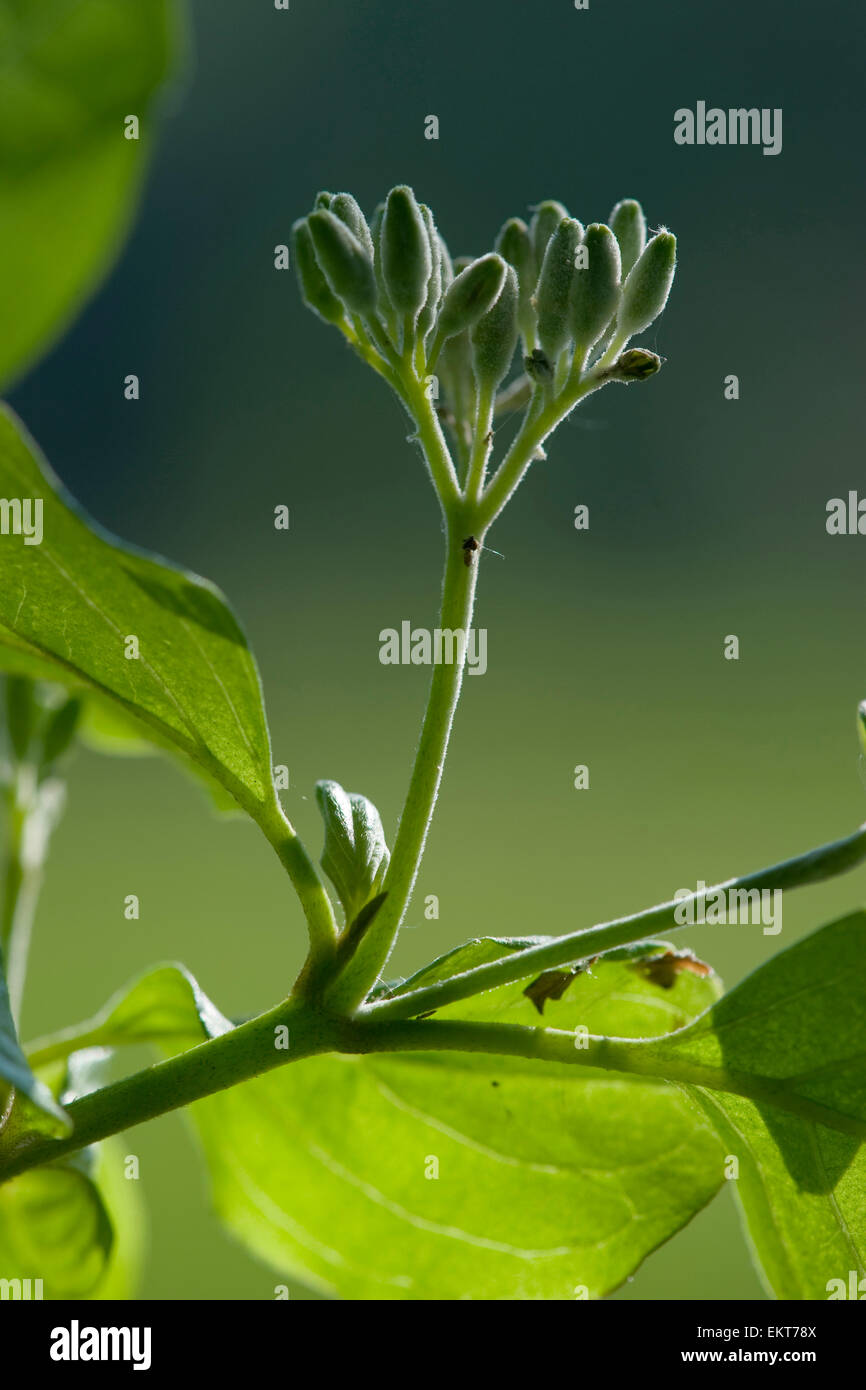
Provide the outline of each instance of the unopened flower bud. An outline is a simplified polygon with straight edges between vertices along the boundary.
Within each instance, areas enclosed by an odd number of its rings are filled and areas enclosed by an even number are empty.
[[[575,253],[583,238],[583,228],[576,219],[567,218],[562,219],[547,244],[535,294],[539,343],[550,361],[555,361],[569,340],[569,296],[575,269]]]
[[[540,270],[550,238],[563,219],[568,218],[569,214],[564,205],[555,200],[548,200],[539,204],[534,208],[529,230],[535,258],[536,267]]]
[[[445,340],[475,325],[494,303],[502,289],[507,267],[503,259],[496,253],[489,253],[470,264],[457,275],[444,296],[436,324],[434,345],[431,354],[431,361],[435,361],[438,351]]]
[[[332,292],[316,257],[312,236],[307,219],[301,219],[293,225],[292,231],[295,267],[303,301],[325,321],[332,324],[339,324],[344,321],[345,313],[343,304]]]
[[[596,343],[616,312],[620,291],[620,250],[616,239],[610,228],[601,224],[592,224],[587,228],[583,243],[586,265],[576,269],[571,283],[569,305],[569,325],[572,338],[581,349],[588,350]]]
[[[354,197],[347,193],[341,193],[334,196],[330,205],[330,211],[346,225],[366,251],[372,261],[374,254],[374,247],[371,232],[361,208]]]
[[[419,336],[424,337],[434,323],[442,293],[442,247],[431,209],[423,203],[420,208],[424,221],[431,253],[431,268],[425,303],[419,315],[417,329]]]
[[[627,276],[642,253],[646,243],[646,221],[640,203],[632,199],[626,199],[617,203],[610,213],[609,224],[617,239],[620,249],[623,279]]]
[[[317,259],[332,290],[353,312],[363,315],[373,312],[376,302],[376,285],[372,260],[362,245],[346,225],[330,211],[322,209],[311,214],[308,220]]]
[[[538,277],[538,269],[529,228],[521,218],[512,218],[504,224],[495,242],[495,249],[516,271],[519,293],[519,321],[522,333],[528,338],[534,333],[534,310],[531,303]]]
[[[333,194],[327,191],[320,191],[316,196],[314,207],[316,210],[321,209],[329,209],[334,196]]]
[[[506,375],[511,365],[518,338],[518,282],[514,267],[508,265],[501,291],[491,308],[478,321],[470,333],[475,377],[481,390],[494,391]]]
[[[635,348],[624,351],[609,370],[610,379],[624,381],[643,380],[659,371],[661,366],[661,358],[651,351],[639,348]]]
[[[420,208],[411,189],[406,186],[398,186],[389,193],[382,222],[381,235],[383,273],[390,300],[399,313],[413,319],[425,303],[432,264],[431,254],[427,230]]]
[[[662,231],[652,238],[629,274],[624,285],[617,322],[618,333],[630,337],[645,330],[663,310],[667,301],[674,275],[676,259],[676,238],[670,232]]]

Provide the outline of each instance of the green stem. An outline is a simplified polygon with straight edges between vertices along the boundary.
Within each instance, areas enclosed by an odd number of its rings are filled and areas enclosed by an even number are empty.
[[[480,500],[484,482],[484,476],[492,445],[492,432],[494,391],[488,387],[478,390],[474,436],[465,485],[465,496],[469,502],[476,503]]]
[[[8,1133],[8,1126],[0,1143],[0,1183],[42,1163],[53,1162],[94,1142],[290,1062],[341,1048],[341,1022],[316,1012],[301,1002],[282,1003],[276,1008],[228,1032],[72,1102],[66,1109],[74,1127],[70,1136],[57,1140],[32,1132]],[[277,1028],[288,1027],[289,1049],[277,1048]]]
[[[673,1054],[663,1038],[635,1039],[597,1036],[550,1028],[508,1024],[453,1021],[418,1021],[383,1025],[357,1024],[354,1046],[350,1035],[342,1050],[365,1053],[407,1051],[481,1053],[592,1068],[737,1094],[802,1116],[836,1130],[866,1138],[866,1122],[792,1092],[786,1080],[733,1071],[724,1067],[706,1066]]]
[[[581,399],[604,384],[592,372],[577,382],[569,382],[562,393],[549,402],[538,414],[531,407],[510,448],[486,489],[481,500],[481,512],[484,530],[488,528],[500,513],[522,480],[537,451],[549,435]]]
[[[674,900],[627,917],[553,939],[547,943],[519,951],[436,984],[371,1005],[365,1012],[365,1017],[382,1021],[409,1018],[494,988],[523,980],[547,970],[588,960],[605,951],[644,940],[662,931],[672,931],[689,924],[676,920],[676,913],[700,895],[692,894],[690,899]],[[818,882],[850,870],[866,860],[866,824],[851,835],[774,866],[707,888],[701,897],[732,889],[791,889]]]
[[[279,804],[275,803],[256,815],[257,822],[285,868],[301,903],[307,923],[310,942],[310,950],[306,966],[295,986],[296,992],[303,993],[313,989],[321,974],[326,973],[335,956],[338,932],[333,907],[314,864],[300,839]]]
[[[420,442],[445,518],[460,501],[460,489],[452,458],[435,409],[430,399],[424,382],[413,379],[407,385],[409,407],[417,426],[417,438]]]
[[[462,543],[467,534],[461,512],[451,513],[448,523],[446,560],[439,625],[443,631],[462,632],[466,635],[450,662],[444,661],[434,666],[427,706],[409,788],[383,889],[388,895],[347,968],[326,993],[327,1004],[337,1012],[348,1013],[362,1001],[384,967],[407,907],[417,875],[440,784],[453,720],[463,679],[467,641],[472,622],[477,570],[477,556],[467,565]]]
[[[27,762],[17,765],[15,778],[7,796],[7,836],[2,903],[0,910],[0,959],[5,958],[9,999],[13,1017],[18,1018],[22,1002],[32,930],[52,824],[52,809],[38,785],[36,769]]]

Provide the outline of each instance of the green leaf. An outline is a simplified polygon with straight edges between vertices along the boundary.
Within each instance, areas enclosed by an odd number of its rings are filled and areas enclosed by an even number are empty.
[[[462,944],[439,957],[405,980],[379,987],[375,992],[378,998],[393,998],[448,979],[482,965],[491,963],[514,952],[544,944],[553,938],[543,936],[524,937],[489,937],[477,938]]]
[[[730,1157],[738,1160],[738,1176],[733,1183],[754,1257],[768,1290],[780,1299],[825,1300],[834,1292],[833,1280],[840,1280],[846,1292],[834,1296],[850,1297],[851,1271],[858,1281],[866,1277],[866,1146],[852,1137],[800,1117],[733,1095],[690,1088],[716,1127]]]
[[[218,1211],[235,1234],[259,1256],[321,1290],[356,1299],[548,1299],[603,1296],[622,1282],[651,1250],[667,1239],[713,1196],[722,1181],[722,1155],[717,1138],[701,1113],[679,1090],[660,1083],[537,1061],[450,1053],[319,1057],[297,1063],[197,1103],[191,1111],[204,1143]],[[669,990],[652,983],[630,959],[600,961],[546,1007],[545,1024],[642,1037],[679,1027],[716,997],[717,981],[681,973]],[[538,1015],[518,983],[442,1010],[436,1017],[479,1018],[538,1026]],[[471,942],[467,961],[503,946]]]
[[[781,1299],[827,1299],[831,1280],[866,1277],[866,1090],[866,1011],[863,992],[866,975],[866,913],[858,911],[829,925],[775,956],[685,1030],[658,1043],[641,1044],[662,1068],[675,1064],[686,1075],[690,1067],[703,1084],[691,1086],[739,1166],[736,1188],[755,1255],[770,1289]],[[751,1098],[727,1090],[752,1090]]]
[[[773,957],[687,1028],[665,1039],[641,1043],[635,1052],[635,1065],[719,1091],[732,1091],[860,1138],[866,1138],[866,1017],[863,982],[866,977],[866,913],[858,911],[819,930]]]
[[[152,967],[116,993],[96,1016],[88,1021],[33,1043],[28,1048],[29,1063],[34,1069],[40,1070],[85,1049],[152,1043],[177,1051],[196,1045],[205,1038],[216,1037],[233,1027],[204,993],[193,976],[179,963],[165,963]]]
[[[0,1186],[0,1274],[13,1282],[9,1296],[63,1300],[126,1298],[134,1294],[143,1252],[143,1212],[136,1181],[124,1177],[125,1155],[118,1141],[92,1146],[68,1160],[27,1172]],[[40,1082],[67,1102],[103,1083],[106,1052],[79,1053],[69,1063],[40,1069]],[[47,1131],[46,1118],[18,1100],[9,1125]]]
[[[154,97],[168,72],[176,41],[175,5],[166,0],[80,0],[9,0],[0,7],[0,293],[5,310],[0,345],[0,383],[8,385],[55,339],[106,272],[126,232],[140,188],[155,125]],[[125,139],[124,120],[130,114],[139,116],[140,139]]]
[[[241,629],[221,593],[207,581],[120,542],[93,523],[70,498],[12,412],[0,409],[0,497],[43,501],[41,544],[25,544],[25,534],[0,536],[0,667],[64,683],[116,708],[156,745],[171,750],[256,818],[276,807],[267,728],[256,666]],[[127,656],[130,636],[136,639],[139,656]]]

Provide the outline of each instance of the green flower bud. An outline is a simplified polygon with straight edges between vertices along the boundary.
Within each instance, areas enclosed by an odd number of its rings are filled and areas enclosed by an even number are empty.
[[[371,232],[361,208],[354,197],[347,193],[341,193],[334,196],[330,205],[330,211],[346,225],[366,251],[372,261],[374,256],[374,246]]]
[[[425,222],[412,190],[405,186],[398,186],[389,192],[381,229],[382,261],[384,277],[390,300],[399,314],[413,319],[425,303],[432,264],[431,252]]]
[[[391,333],[396,331],[396,317],[387,292],[382,265],[381,244],[381,226],[385,209],[385,202],[380,202],[375,209],[370,222],[370,228],[374,246],[374,271],[377,285],[378,299],[378,307]]]
[[[503,225],[494,243],[495,249],[515,270],[522,295],[532,293],[537,275],[536,261],[529,229],[521,218],[511,218]]]
[[[326,191],[320,191],[316,196],[314,209],[326,209],[330,208],[334,195]]]
[[[640,203],[632,199],[626,199],[617,203],[610,213],[609,223],[619,243],[622,267],[622,278],[626,277],[642,253],[646,243],[646,221]]]
[[[504,224],[495,242],[495,249],[514,269],[517,276],[519,292],[519,324],[525,338],[529,339],[534,334],[535,316],[531,301],[538,278],[538,268],[529,229],[521,218],[512,218]]]
[[[617,323],[617,333],[630,337],[645,330],[663,310],[667,301],[674,275],[676,259],[676,239],[670,232],[660,231],[648,244],[629,274],[623,288]]]
[[[608,372],[611,379],[625,381],[642,380],[656,373],[661,368],[661,358],[651,351],[639,348],[627,349],[620,355]]]
[[[292,230],[295,268],[303,300],[307,306],[326,322],[337,325],[343,323],[345,318],[344,306],[331,291],[316,257],[312,236],[307,219],[301,219],[293,224]]]
[[[538,322],[538,336],[541,347],[550,361],[555,361],[569,340],[569,295],[575,271],[575,253],[583,238],[583,228],[577,220],[566,217],[562,219],[547,244],[535,294],[535,304]]]
[[[478,321],[470,333],[473,361],[473,369],[480,390],[494,391],[509,371],[513,358],[518,336],[518,280],[514,269],[510,264],[506,271],[502,289],[492,307]]]
[[[536,266],[540,270],[549,239],[562,221],[570,216],[567,210],[559,201],[549,200],[536,205],[529,229]]]
[[[423,203],[420,208],[427,232],[431,255],[431,270],[425,303],[418,319],[417,332],[420,337],[425,337],[434,323],[442,292],[442,244],[437,231],[431,209]]]
[[[354,312],[362,315],[371,313],[376,307],[376,285],[372,260],[362,245],[346,225],[330,211],[322,209],[311,214],[308,221],[317,260],[333,292]]]
[[[583,244],[586,251],[586,266],[575,268],[569,295],[569,323],[571,336],[581,349],[588,350],[596,343],[616,312],[620,291],[620,249],[612,230],[602,224],[591,224],[586,231]]]
[[[440,233],[439,238],[439,244],[441,263],[442,288],[443,292],[450,286],[455,276],[455,272],[454,267],[450,253],[446,243]]]
[[[444,296],[436,325],[434,345],[430,355],[431,362],[435,361],[442,344],[446,339],[473,327],[491,307],[502,290],[507,268],[503,259],[497,253],[489,253],[471,263],[457,275]]]
[[[333,884],[344,909],[347,926],[352,923],[362,908],[380,891],[389,863],[389,854],[379,813],[371,802],[361,794],[348,794],[336,781],[321,781],[316,784],[316,798],[325,824],[325,841],[321,863]]]

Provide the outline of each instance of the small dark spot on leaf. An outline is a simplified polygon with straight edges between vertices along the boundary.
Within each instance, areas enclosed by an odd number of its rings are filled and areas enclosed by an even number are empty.
[[[490,1084],[494,1087],[499,1087],[500,1083],[496,1080],[492,1080]]]
[[[664,989],[671,989],[675,984],[677,975],[683,972],[688,972],[700,977],[706,977],[712,973],[712,967],[701,961],[689,949],[681,952],[669,951],[662,954],[641,958],[631,962],[631,968],[641,974],[652,983]]]

